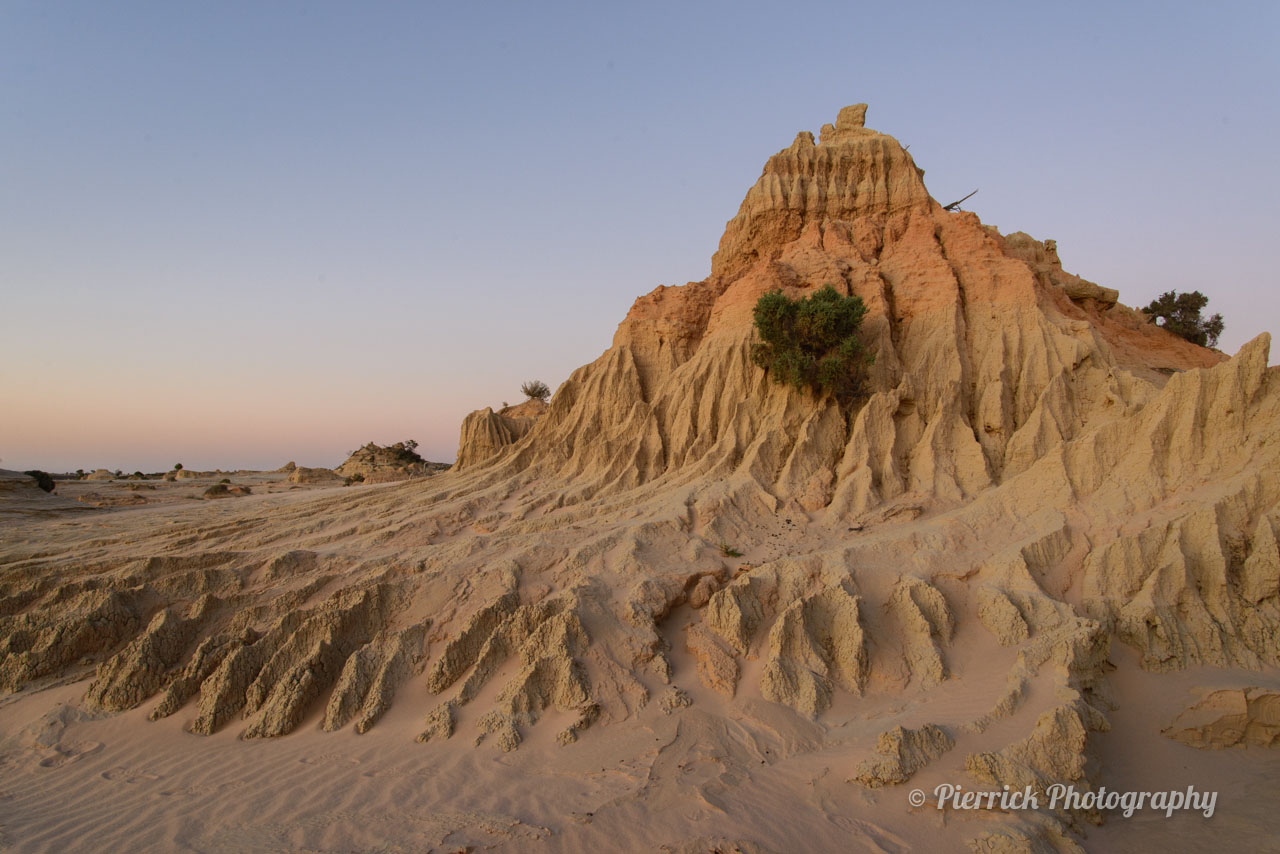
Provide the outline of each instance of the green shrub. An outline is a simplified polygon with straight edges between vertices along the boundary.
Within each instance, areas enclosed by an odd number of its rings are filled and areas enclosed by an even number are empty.
[[[228,478],[224,478],[219,481],[219,483],[224,484],[230,484],[231,480]]]
[[[179,463],[176,463],[173,468],[174,471],[181,471],[183,468],[183,464]]]
[[[1179,294],[1174,290],[1162,294],[1142,310],[1151,322],[1191,342],[1203,347],[1215,347],[1224,328],[1222,314],[1215,314],[1208,318],[1203,318],[1201,312],[1208,303],[1208,298],[1198,291]]]
[[[547,384],[539,380],[532,380],[525,383],[521,386],[521,391],[527,398],[541,400],[545,402],[551,395],[551,389]]]
[[[48,493],[52,493],[55,488],[55,484],[51,475],[46,472],[39,470],[31,470],[23,473],[34,478],[39,488]]]
[[[397,462],[403,464],[424,463],[425,461],[416,451],[418,444],[415,440],[409,439],[389,447],[394,452]]]
[[[719,548],[723,556],[728,557],[740,557],[744,554],[737,550],[725,542],[720,542]]]
[[[775,382],[791,385],[800,390],[810,389],[816,393],[829,392],[844,403],[864,394],[867,377],[867,367],[874,362],[856,334],[867,311],[863,301],[857,296],[843,297],[829,284],[810,296],[793,301],[778,290],[762,295],[754,308],[755,327],[760,340],[753,344],[751,355],[754,362],[768,372]]]

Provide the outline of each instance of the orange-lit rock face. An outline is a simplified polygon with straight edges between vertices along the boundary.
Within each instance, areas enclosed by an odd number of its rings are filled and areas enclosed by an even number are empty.
[[[972,213],[947,211],[927,194],[922,171],[894,138],[864,127],[865,105],[854,105],[825,127],[817,144],[808,131],[771,158],[722,236],[709,279],[679,287],[660,287],[638,300],[619,327],[610,351],[572,376],[545,419],[529,430],[517,465],[570,473],[597,484],[632,485],[697,461],[716,470],[758,465],[784,479],[806,473],[782,492],[806,494],[805,505],[838,498],[865,509],[892,495],[918,490],[959,500],[1026,468],[1053,447],[1091,425],[1137,410],[1173,371],[1214,365],[1225,357],[1167,334],[1117,302],[1117,293],[1062,270],[1055,243],[1018,233],[1004,237]],[[832,401],[815,401],[771,384],[748,359],[753,307],[760,295],[775,288],[798,296],[828,284],[863,299],[869,310],[862,330],[875,355],[872,411],[883,415],[861,421],[840,415]],[[459,452],[469,463],[496,459],[520,437],[490,424]],[[814,416],[832,432],[808,442],[791,441]],[[848,454],[878,454],[886,466],[873,472]],[[777,444],[756,441],[762,434],[781,437]]]

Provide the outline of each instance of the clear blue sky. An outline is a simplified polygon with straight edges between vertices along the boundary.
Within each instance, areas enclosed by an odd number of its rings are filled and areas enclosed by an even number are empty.
[[[982,188],[967,206],[998,228],[1057,239],[1065,266],[1141,306],[1163,290],[1203,290],[1226,319],[1225,350],[1280,324],[1280,283],[1273,248],[1280,230],[1280,4],[808,3],[793,7],[747,3],[80,3],[0,1],[0,286],[6,328],[0,339],[0,467],[166,469],[179,460],[191,468],[335,465],[356,445],[417,437],[428,459],[452,460],[464,413],[518,398],[521,381],[540,377],[554,387],[604,350],[633,299],[656,286],[704,278],[721,232],[768,156],[853,102],[869,101],[868,124],[909,144],[934,196],[945,202]]]

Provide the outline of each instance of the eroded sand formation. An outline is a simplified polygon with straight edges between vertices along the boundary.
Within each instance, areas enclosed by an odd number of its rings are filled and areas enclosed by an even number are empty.
[[[1153,327],[1109,290],[1063,271],[1053,242],[999,233],[970,213],[945,211],[928,193],[912,157],[891,137],[864,127],[862,104],[773,156],[726,229],[706,281],[660,288],[637,300],[605,353],[561,384],[548,406],[468,416],[455,469],[423,481],[244,510],[227,501],[217,517],[142,517],[93,529],[32,526],[4,544],[0,590],[0,688],[29,692],[57,680],[88,679],[85,705],[115,712],[142,706],[153,719],[180,714],[193,734],[233,728],[249,739],[286,735],[299,727],[369,730],[412,683],[436,698],[421,710],[418,741],[513,751],[539,727],[553,727],[564,755],[662,714],[678,728],[633,796],[655,812],[675,797],[714,803],[739,829],[729,842],[677,821],[639,833],[644,845],[786,850],[786,831],[732,811],[777,775],[840,749],[856,759],[824,785],[889,791],[929,773],[972,786],[1098,785],[1095,745],[1116,707],[1109,682],[1116,647],[1130,647],[1152,673],[1208,666],[1266,672],[1280,664],[1280,441],[1280,382],[1263,335],[1229,359]],[[864,336],[875,356],[870,397],[850,409],[774,384],[749,359],[754,301],[772,288],[797,296],[828,284],[867,302]],[[955,846],[968,839],[976,850],[1075,851],[1098,812],[995,813],[935,831]],[[1275,695],[1247,685],[1170,725],[1170,736],[1201,747],[1275,742]],[[608,839],[604,809],[563,839]],[[854,832],[800,824],[818,849]],[[722,770],[713,778],[679,777],[699,756]],[[821,800],[794,793],[801,823],[822,811]]]
[[[432,475],[450,467],[446,464],[425,461],[413,451],[413,447],[402,442],[383,447],[371,442],[354,451],[334,472],[344,478],[353,478],[365,483],[382,483]]]

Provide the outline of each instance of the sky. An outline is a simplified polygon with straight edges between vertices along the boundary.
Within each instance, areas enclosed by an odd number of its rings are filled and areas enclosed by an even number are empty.
[[[1280,227],[1280,3],[810,3],[792,7],[750,2],[543,3],[315,2],[0,2],[0,467],[19,470],[276,468],[286,462],[335,467],[358,445],[415,438],[428,460],[453,461],[461,419],[472,410],[520,400],[520,383],[537,377],[553,388],[604,351],[633,300],[657,286],[704,279],[721,233],[769,156],[851,103],[869,102],[867,124],[908,144],[933,196],[944,203],[980,189],[965,207],[1001,229],[1056,239],[1064,266],[1141,307],[1165,290],[1202,290],[1227,324],[1219,347],[1231,353],[1261,331],[1280,331],[1280,276],[1272,256]]]

